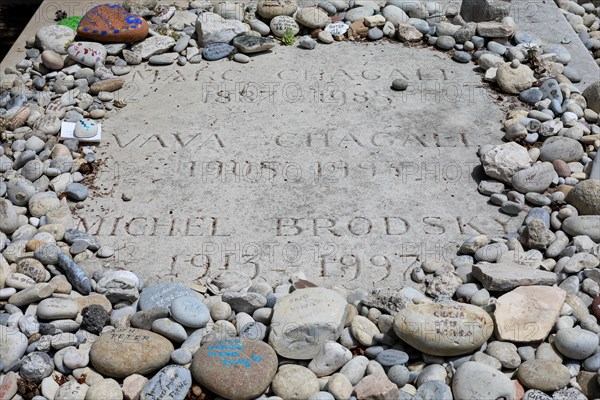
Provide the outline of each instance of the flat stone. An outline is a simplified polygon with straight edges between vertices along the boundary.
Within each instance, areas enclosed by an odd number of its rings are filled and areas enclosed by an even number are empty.
[[[497,339],[515,342],[534,342],[543,341],[551,331],[559,316],[566,297],[565,291],[557,287],[541,286],[529,286],[525,287],[519,287],[499,297],[496,303],[494,314],[496,325]]]
[[[477,25],[477,35],[486,38],[504,38],[512,36],[514,31],[514,27],[508,24],[492,21],[486,22],[479,22]]]
[[[90,351],[90,362],[98,372],[106,376],[117,378],[124,378],[133,374],[149,374],[163,367],[169,362],[171,353],[175,349],[169,340],[153,332],[131,328],[119,328],[101,335],[93,344]]]
[[[473,267],[473,276],[482,283],[487,290],[496,291],[509,291],[519,286],[528,286],[541,285],[550,286],[556,284],[557,278],[556,273],[528,268],[514,264],[500,263],[495,264],[478,264]]]
[[[41,319],[51,320],[75,318],[77,315],[79,310],[77,304],[74,300],[63,298],[49,298],[41,301],[37,308],[36,316]]]
[[[43,50],[51,50],[59,54],[63,55],[67,54],[66,45],[74,40],[75,36],[75,32],[73,29],[59,25],[51,25],[40,28],[35,35],[36,47],[40,48]]]
[[[141,393],[140,400],[161,400],[167,398],[174,400],[183,400],[187,397],[188,392],[192,385],[192,379],[190,370],[182,366],[169,365],[164,367],[152,378],[148,382]]]
[[[306,399],[313,394],[319,391],[319,381],[312,371],[304,367],[297,365],[290,364],[286,365],[282,365],[275,376],[271,385],[271,388],[276,395],[285,399]]]
[[[144,60],[148,60],[152,56],[166,53],[174,46],[176,42],[172,37],[168,36],[153,36],[146,39],[139,43],[138,43],[131,47],[131,50]]]
[[[547,392],[552,392],[563,388],[568,385],[570,378],[570,374],[568,368],[559,363],[547,360],[539,359],[535,359],[524,362],[520,365],[517,372],[519,380],[527,387]]]
[[[98,63],[104,64],[107,54],[105,46],[99,43],[91,42],[73,42],[67,49],[67,53],[70,58],[80,63],[93,68]]]
[[[494,324],[490,316],[483,310],[475,306],[453,302],[445,302],[445,303],[413,305],[399,311],[394,320],[394,330],[399,337],[412,346],[421,351],[431,355],[450,356],[464,354],[471,352],[479,347],[489,339],[493,332]],[[433,331],[440,334],[432,336],[427,333]]]
[[[215,61],[229,56],[233,51],[235,47],[225,43],[211,43],[204,47],[202,54],[205,59],[209,61]]]
[[[512,177],[512,186],[518,191],[522,193],[536,192],[541,193],[545,192],[550,187],[555,175],[555,171],[552,163],[546,162],[536,164],[531,167],[516,172]]]
[[[555,136],[547,139],[541,147],[540,159],[543,161],[549,161],[551,162],[559,159],[568,163],[570,162],[579,161],[584,154],[582,145],[576,140],[565,137]]]
[[[452,382],[452,390],[455,398],[468,399],[496,399],[501,398],[514,399],[516,395],[516,391],[515,387],[509,378],[500,371],[481,363],[472,361],[469,361],[459,366],[455,373]]]
[[[225,19],[219,15],[214,13],[207,12],[201,14],[196,22],[196,32],[198,36],[198,42],[200,46],[204,47],[209,44],[216,43],[229,43],[235,37],[240,34],[244,33],[246,29],[241,21]]]
[[[255,53],[265,51],[272,49],[276,44],[275,40],[271,38],[267,38],[251,36],[247,35],[236,36],[233,41],[233,45],[241,52],[247,54],[251,53]]]
[[[571,216],[564,220],[562,227],[565,232],[573,236],[587,235],[596,242],[600,242],[600,216],[595,215],[593,216],[590,215],[586,216]]]
[[[397,393],[397,386],[393,383],[383,374],[373,374],[365,377],[355,386],[355,392],[358,399],[369,399],[382,398],[380,399],[390,398]]]
[[[172,301],[170,309],[173,319],[187,327],[196,328],[204,327],[210,320],[210,313],[207,307],[199,299],[189,296],[177,297]]]
[[[245,400],[254,399],[262,395],[270,384],[277,371],[278,362],[276,354],[270,346],[263,342],[254,340],[247,340],[235,338],[218,340],[202,344],[199,350],[195,353],[191,367],[191,373],[198,382],[221,397]]]
[[[347,303],[338,293],[322,288],[308,288],[295,291],[291,294],[281,298],[276,303],[271,323],[271,332],[269,336],[269,343],[280,356],[295,359],[313,359],[327,340],[337,340],[341,334],[347,315]]]
[[[154,308],[169,308],[175,299],[181,297],[189,297],[196,298],[196,294],[194,292],[184,285],[179,283],[163,282],[158,284],[152,285],[144,288],[139,298],[139,306],[140,310],[148,310]]]

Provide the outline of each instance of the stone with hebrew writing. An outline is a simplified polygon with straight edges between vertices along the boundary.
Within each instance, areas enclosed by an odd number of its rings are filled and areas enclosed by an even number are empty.
[[[165,366],[169,361],[174,348],[170,341],[162,336],[150,331],[132,328],[119,328],[102,334],[99,339],[94,342],[89,353],[90,361],[95,370],[105,376],[116,378],[123,378],[135,374],[145,375],[153,372]]]
[[[250,400],[261,396],[269,386],[276,373],[278,365],[277,353],[267,344],[258,340],[248,340],[240,338],[224,338],[203,343],[199,350],[195,353],[190,369],[193,376],[201,385],[218,395],[231,400]]]
[[[492,318],[486,311],[477,306],[450,301],[413,305],[399,311],[394,320],[394,330],[401,339],[418,350],[427,354],[439,356],[455,356],[469,353],[477,349],[485,343],[493,333],[494,325]]]
[[[336,292],[321,287],[296,290],[291,294],[279,299],[275,305],[271,325],[271,332],[269,338],[269,343],[280,356],[293,359],[311,359],[316,356],[327,341],[336,341],[340,336],[345,324],[347,313],[347,301]]]

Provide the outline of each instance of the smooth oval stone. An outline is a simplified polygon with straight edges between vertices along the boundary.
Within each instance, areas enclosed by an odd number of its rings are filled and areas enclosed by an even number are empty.
[[[174,63],[175,59],[170,55],[166,54],[161,54],[163,55],[155,55],[151,56],[148,60],[149,65],[170,65]]]
[[[206,305],[197,298],[187,296],[175,298],[171,304],[171,315],[176,321],[187,327],[196,328],[204,327],[210,320],[210,312]]]
[[[516,395],[516,390],[514,385],[509,378],[500,371],[481,363],[472,361],[468,361],[460,366],[455,373],[452,382],[452,391],[456,399],[514,399]]]
[[[543,161],[547,161],[562,160],[568,163],[569,162],[579,161],[584,154],[583,147],[579,141],[570,138],[557,136],[554,136],[547,139],[541,147],[540,159]]]
[[[179,283],[163,282],[144,288],[139,298],[139,306],[140,310],[146,310],[154,308],[170,308],[171,305],[174,299],[181,297],[196,297],[196,294],[190,289],[184,285]]]
[[[77,304],[74,300],[63,298],[48,298],[41,301],[38,306],[36,314],[38,318],[49,320],[64,319],[75,318],[79,311]]]
[[[250,400],[261,396],[271,383],[277,371],[278,363],[277,355],[271,347],[262,341],[248,340],[235,338],[229,339],[217,340],[202,344],[201,348],[195,353],[190,370],[193,376],[199,383],[218,395],[227,398],[233,398],[241,400]]]
[[[168,318],[162,318],[155,320],[152,324],[152,330],[173,341],[173,342],[180,343],[184,342],[187,338],[187,334],[184,327]]]
[[[105,46],[99,43],[91,42],[74,42],[67,48],[67,53],[70,58],[80,63],[93,68],[98,62],[104,64],[107,54]]]
[[[279,37],[283,37],[283,36],[288,29],[295,35],[299,32],[300,28],[297,22],[292,17],[284,15],[274,17],[271,21],[270,26],[271,30],[275,36]]]
[[[599,337],[594,333],[583,329],[571,328],[566,328],[558,331],[555,338],[555,346],[560,352],[562,354],[571,359],[582,360],[592,355],[596,350],[599,344]]]
[[[202,52],[204,58],[209,61],[215,61],[223,58],[228,57],[235,48],[235,47],[230,45],[226,43],[212,43],[205,46]]]
[[[394,332],[407,343],[426,354],[441,356],[454,356],[468,353],[478,348],[488,340],[493,332],[494,324],[488,313],[476,306],[454,302],[445,302],[433,304],[421,304],[410,306],[399,311],[394,320]]]
[[[143,39],[147,36],[149,30],[149,26],[145,19],[138,15],[129,12],[118,4],[103,4],[92,8],[83,16],[77,28],[77,35],[83,38],[98,42],[121,43],[130,43],[137,42]]]
[[[405,364],[409,358],[408,354],[402,351],[393,349],[387,349],[378,354],[375,360],[385,367],[390,367],[396,365]]]
[[[191,372],[186,367],[175,365],[168,365],[160,370],[144,387],[140,399],[143,400],[160,400],[164,399],[177,400],[184,400],[192,384]]]
[[[570,376],[569,369],[565,366],[558,362],[542,359],[534,359],[525,362],[520,365],[517,372],[519,380],[528,388],[551,392],[561,389],[569,384]]]
[[[453,54],[452,59],[454,60],[461,63],[467,63],[471,60],[471,56],[468,52],[462,51],[457,51]]]
[[[152,332],[133,328],[119,328],[102,334],[93,344],[90,351],[90,362],[97,371],[103,375],[116,378],[124,378],[134,374],[146,375],[153,372],[166,365],[169,361],[174,348],[171,342],[162,336]]]
[[[87,119],[82,119],[78,121],[75,125],[73,136],[77,138],[91,138],[97,135],[98,131],[98,123],[92,119],[86,118]]]
[[[240,53],[236,53],[233,58],[233,60],[239,63],[245,63],[243,64],[250,62],[250,57],[247,56],[247,55]]]

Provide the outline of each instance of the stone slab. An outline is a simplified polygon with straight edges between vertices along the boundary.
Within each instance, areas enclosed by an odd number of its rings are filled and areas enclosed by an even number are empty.
[[[524,286],[542,285],[551,286],[557,283],[557,275],[553,272],[538,270],[515,264],[507,264],[499,263],[495,264],[481,263],[473,266],[473,275],[487,290],[494,291],[509,291],[517,287]]]
[[[284,281],[292,272],[303,272],[317,284],[342,284],[352,287],[396,286],[405,281],[419,258],[438,257],[452,258],[463,238],[481,232],[497,235],[514,230],[521,220],[503,215],[477,192],[477,145],[500,142],[502,112],[471,67],[453,63],[447,55],[428,49],[411,49],[395,43],[383,46],[339,43],[304,53],[295,48],[275,47],[272,54],[257,56],[244,66],[225,61],[173,68],[136,67],[120,94],[129,105],[104,122],[105,141],[100,145],[98,156],[104,161],[96,180],[96,194],[79,213],[79,228],[101,237],[102,241],[117,248],[118,263],[147,277],[200,278],[228,268],[266,277],[272,282]],[[402,75],[413,83],[406,93],[390,91],[391,80]],[[132,202],[120,201],[124,192],[132,195]]]
[[[511,0],[511,15],[517,24],[519,30],[523,30],[541,39],[544,44],[560,44],[568,50],[572,57],[568,65],[574,67],[581,73],[582,81],[574,85],[582,90],[590,84],[600,79],[600,68],[596,63],[575,32],[567,21],[554,1],[538,0]]]

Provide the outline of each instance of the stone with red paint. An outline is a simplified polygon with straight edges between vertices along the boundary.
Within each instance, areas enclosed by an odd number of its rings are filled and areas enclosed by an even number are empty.
[[[83,17],[78,26],[77,33],[80,37],[90,40],[101,42],[118,43],[131,43],[139,41],[143,39],[147,36],[149,29],[147,22],[140,15],[134,14],[129,12],[118,4],[103,4],[90,9]]]
[[[68,47],[67,52],[69,58],[87,66],[94,67],[96,63],[101,62],[103,65],[107,55],[107,49],[102,44],[93,42],[74,42]]]

